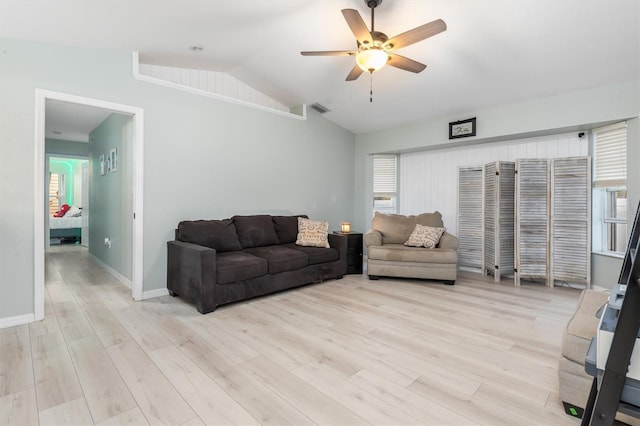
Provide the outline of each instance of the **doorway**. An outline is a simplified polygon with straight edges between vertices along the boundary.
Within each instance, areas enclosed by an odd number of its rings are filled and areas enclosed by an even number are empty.
[[[59,101],[80,106],[92,107],[132,117],[131,157],[132,197],[131,221],[132,257],[132,276],[131,283],[133,300],[143,300],[143,240],[143,134],[143,110],[137,107],[40,89],[36,89],[35,128],[35,198],[34,227],[34,316],[36,321],[44,319],[45,247],[45,241],[50,237],[46,234],[45,213],[49,198],[48,188],[46,188],[45,169],[45,133],[46,105],[47,101]]]

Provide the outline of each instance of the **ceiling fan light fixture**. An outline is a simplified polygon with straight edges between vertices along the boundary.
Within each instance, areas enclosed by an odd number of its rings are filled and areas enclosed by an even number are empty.
[[[357,53],[356,57],[356,61],[359,67],[364,71],[372,73],[382,68],[386,64],[389,59],[388,54],[384,50],[377,48],[372,48],[368,49],[362,49]]]

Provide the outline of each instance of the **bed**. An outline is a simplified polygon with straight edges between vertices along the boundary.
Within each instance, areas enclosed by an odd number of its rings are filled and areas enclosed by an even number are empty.
[[[58,242],[66,241],[81,242],[81,236],[82,218],[81,216],[73,217],[50,217],[50,240],[60,240]]]

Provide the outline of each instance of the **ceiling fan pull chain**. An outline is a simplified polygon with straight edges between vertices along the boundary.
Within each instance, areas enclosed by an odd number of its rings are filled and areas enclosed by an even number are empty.
[[[373,76],[373,72],[370,72],[370,103],[372,103],[373,90],[372,89]]]

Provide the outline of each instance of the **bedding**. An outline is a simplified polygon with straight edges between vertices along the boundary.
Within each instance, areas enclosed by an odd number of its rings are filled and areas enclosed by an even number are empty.
[[[49,217],[50,233],[50,238],[53,244],[56,239],[58,243],[64,241],[80,242],[81,238],[82,216],[72,217],[65,216],[61,217]]]
[[[81,228],[82,224],[82,217],[69,217],[63,216],[65,217],[50,217],[50,229],[58,229],[77,228]]]

